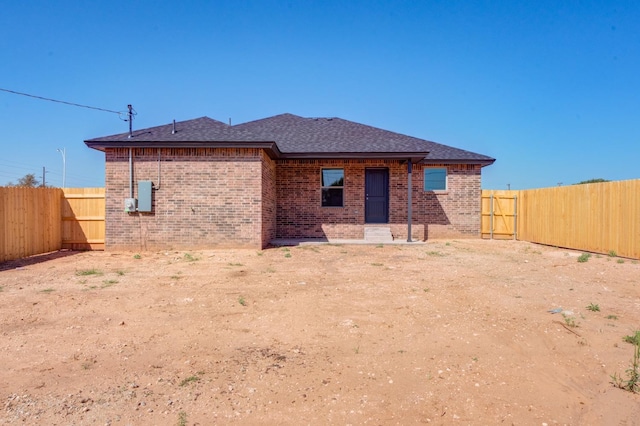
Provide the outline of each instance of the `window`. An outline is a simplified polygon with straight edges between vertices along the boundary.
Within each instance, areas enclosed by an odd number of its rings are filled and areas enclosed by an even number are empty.
[[[424,191],[443,191],[447,189],[447,168],[424,168]]]
[[[343,207],[344,173],[344,169],[322,169],[322,207]]]

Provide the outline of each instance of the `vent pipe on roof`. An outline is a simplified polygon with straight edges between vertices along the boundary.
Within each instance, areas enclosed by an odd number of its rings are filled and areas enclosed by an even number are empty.
[[[232,125],[231,118],[229,118],[229,126],[231,126]]]
[[[174,118],[173,123],[173,128],[171,133],[174,134],[176,133],[176,122]]]

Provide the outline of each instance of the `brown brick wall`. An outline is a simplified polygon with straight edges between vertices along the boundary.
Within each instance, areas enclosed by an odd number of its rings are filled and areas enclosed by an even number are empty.
[[[389,169],[389,225],[395,238],[407,239],[407,166],[399,161],[371,160],[278,160],[277,165],[277,224],[276,237],[281,238],[348,238],[361,239],[364,235],[364,177],[366,168],[383,167]],[[450,237],[478,237],[480,230],[480,165],[440,165],[448,168],[448,190],[441,193],[425,192],[423,188],[423,170],[426,165],[414,165],[412,177],[412,238],[419,239]],[[344,168],[345,176],[344,207],[321,207],[320,177],[322,168]]]
[[[479,237],[481,220],[481,166],[475,165],[456,164],[458,165],[414,165],[413,194],[414,217],[418,211],[417,220],[424,224],[424,232],[423,239],[453,237]],[[447,190],[441,193],[425,192],[423,188],[423,170],[428,167],[447,167]]]
[[[363,238],[362,224],[364,220],[364,202],[363,183],[358,178],[358,164],[339,161],[292,160],[282,160],[277,162],[277,229],[276,233],[278,238]],[[320,170],[324,167],[345,167],[345,188],[350,188],[349,193],[344,195],[344,207],[321,207],[321,179]],[[363,191],[358,191],[358,186]]]
[[[188,249],[223,247],[264,247],[274,238],[364,238],[365,168],[387,168],[389,172],[389,225],[395,238],[407,239],[407,166],[398,161],[372,160],[272,160],[260,149],[139,149],[133,149],[133,197],[137,198],[137,181],[150,180],[158,189],[153,191],[153,211],[149,213],[124,213],[124,199],[129,197],[129,149],[107,149],[106,154],[106,248],[131,250]],[[480,167],[471,165],[448,165],[448,186],[448,190],[437,194],[423,191],[423,165],[415,165],[413,169],[412,189],[413,207],[412,238],[421,240],[429,238],[478,236],[480,228]],[[320,170],[329,167],[345,169],[344,207],[321,207]]]
[[[261,154],[262,160],[262,244],[262,248],[266,247],[271,240],[275,238],[276,234],[276,208],[277,204],[276,195],[276,163],[268,157],[263,151]]]
[[[262,206],[264,193],[262,185],[264,175],[263,166],[274,168],[260,149],[149,149],[133,149],[133,196],[137,198],[137,180],[151,180],[158,189],[153,191],[153,213],[136,213],[128,214],[124,212],[124,199],[129,197],[129,149],[106,149],[106,249],[144,250],[165,249],[193,249],[225,246],[244,247],[263,247],[262,236],[272,233],[273,225],[263,225],[264,218]],[[158,166],[159,151],[161,156],[159,173]],[[274,204],[272,199],[265,204]]]

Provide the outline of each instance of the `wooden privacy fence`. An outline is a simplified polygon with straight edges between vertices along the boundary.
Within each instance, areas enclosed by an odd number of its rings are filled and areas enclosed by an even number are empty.
[[[60,202],[62,195],[62,190],[55,188],[2,187],[0,191],[0,261],[12,260],[28,256],[57,250],[61,248],[61,217]]]
[[[64,192],[61,205],[62,235],[62,248],[76,250],[104,250],[105,238],[105,188],[63,188]]]
[[[516,191],[482,190],[481,234],[483,238],[515,239],[597,253],[615,253],[620,256],[640,259],[640,180],[631,180]],[[58,250],[62,248],[103,250],[105,242],[105,188],[38,188],[0,187],[0,262]]]
[[[105,188],[42,188],[0,187],[0,262],[58,250],[62,248],[77,249],[104,249],[105,221]]]
[[[515,191],[495,191],[483,190],[482,195],[482,238],[490,238],[491,231],[496,239],[504,235],[521,240],[603,254],[614,252],[619,256],[640,259],[640,180],[630,180]],[[488,220],[492,216],[489,201],[494,195],[493,226]],[[513,206],[513,211],[509,210],[509,206]]]

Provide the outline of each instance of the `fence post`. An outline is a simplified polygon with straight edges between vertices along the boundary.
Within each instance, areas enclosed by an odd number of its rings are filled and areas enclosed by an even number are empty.
[[[494,211],[493,207],[494,201],[493,203],[494,197],[493,192],[490,196],[490,239],[493,239],[493,233],[494,215]]]
[[[517,208],[517,195],[514,194],[514,220],[513,224],[514,228],[513,232],[514,234],[513,240],[517,240],[517,217],[518,213]]]

